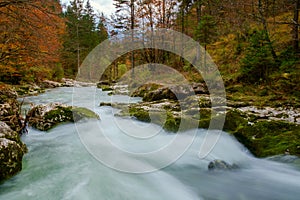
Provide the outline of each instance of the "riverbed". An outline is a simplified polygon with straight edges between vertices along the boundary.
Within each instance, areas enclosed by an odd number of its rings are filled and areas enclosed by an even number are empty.
[[[252,156],[247,149],[231,136],[223,131],[219,136],[215,144],[206,157],[198,157],[204,141],[215,132],[202,129],[195,129],[175,134],[166,132],[159,126],[151,123],[139,122],[132,118],[114,117],[118,110],[107,106],[99,107],[99,102],[132,103],[142,100],[121,95],[111,96],[94,87],[88,88],[56,88],[38,96],[27,97],[24,101],[24,110],[28,110],[31,104],[39,104],[51,102],[59,102],[71,105],[84,106],[99,114],[101,120],[82,121],[76,124],[70,123],[62,124],[47,132],[43,132],[30,128],[28,134],[22,137],[29,150],[23,160],[23,169],[19,174],[0,185],[0,199],[7,200],[27,200],[38,199],[61,200],[100,200],[178,200],[188,200],[213,199],[228,200],[239,199],[243,200],[264,199],[268,200],[299,199],[300,193],[300,167],[289,159],[285,163],[272,161],[268,159],[258,159]],[[236,164],[239,168],[232,170],[224,170],[208,171],[208,163],[216,159],[223,160],[231,164]],[[159,154],[154,154],[171,145],[175,146]],[[149,154],[156,155],[150,158],[144,158]],[[172,141],[182,141],[177,143]]]

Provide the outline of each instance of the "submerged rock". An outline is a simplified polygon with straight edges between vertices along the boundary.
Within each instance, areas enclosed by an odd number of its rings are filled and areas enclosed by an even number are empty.
[[[99,119],[99,116],[95,113],[85,108],[79,107],[75,107],[62,104],[58,103],[51,103],[49,104],[36,106],[29,111],[27,115],[29,119],[29,125],[42,131],[46,131],[61,123],[66,122],[75,122],[85,118],[90,118]]]
[[[269,157],[266,159],[273,161],[284,163],[289,163],[293,164],[295,163],[299,165],[300,165],[300,158],[298,156],[283,154],[281,155],[277,155]]]
[[[231,170],[236,169],[239,167],[235,164],[232,164],[232,165],[222,160],[214,160],[210,162],[208,166],[208,170]]]
[[[14,131],[5,123],[1,121],[0,122],[0,182],[11,177],[19,172],[22,168],[22,160],[23,156],[27,151],[26,145],[21,141],[18,133]]]

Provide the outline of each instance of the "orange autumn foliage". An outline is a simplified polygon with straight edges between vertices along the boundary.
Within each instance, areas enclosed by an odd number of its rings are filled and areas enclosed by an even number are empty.
[[[26,76],[32,72],[31,68],[47,69],[47,71],[60,62],[60,51],[62,47],[62,42],[61,37],[65,31],[65,25],[64,21],[60,16],[62,9],[60,4],[56,1],[44,0],[42,1],[32,0],[30,1],[25,1],[21,4],[10,4],[6,6],[0,7],[0,77],[15,73],[23,74],[21,76]],[[35,77],[32,79],[37,80],[44,77]]]

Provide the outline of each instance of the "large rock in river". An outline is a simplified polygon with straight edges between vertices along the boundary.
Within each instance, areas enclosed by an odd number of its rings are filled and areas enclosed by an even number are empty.
[[[29,125],[33,127],[42,131],[46,131],[63,122],[75,122],[80,120],[84,118],[90,118],[99,119],[99,116],[95,113],[85,108],[79,107],[70,106],[58,103],[49,103],[51,104],[39,105],[34,107],[29,111],[27,115],[29,119]]]
[[[27,149],[25,145],[20,139],[19,134],[11,129],[5,122],[0,121],[0,182],[11,177],[20,171],[21,171],[22,167],[22,160],[23,156],[27,151]]]
[[[187,97],[195,94],[195,88],[199,88],[196,90],[200,90],[198,92],[203,89],[203,93],[205,93],[205,88],[199,89],[200,85],[191,86],[189,85],[177,85],[163,86],[159,84],[153,83],[149,83],[144,85],[143,85],[135,90],[131,95],[132,96],[137,97],[142,97],[143,101],[147,101],[148,102],[161,100],[165,99],[174,100],[181,100]]]

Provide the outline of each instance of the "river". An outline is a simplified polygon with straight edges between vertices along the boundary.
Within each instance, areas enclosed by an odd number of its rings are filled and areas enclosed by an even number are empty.
[[[59,102],[89,107],[100,115],[101,121],[84,121],[76,124],[68,123],[60,125],[47,132],[42,132],[29,128],[29,134],[21,139],[27,144],[29,151],[23,158],[23,169],[19,174],[0,185],[0,200],[7,200],[104,200],[217,200],[231,200],[238,199],[242,200],[265,199],[275,200],[300,199],[300,167],[294,164],[277,162],[266,159],[258,159],[254,157],[240,144],[232,137],[226,133],[222,134],[214,148],[206,158],[200,160],[198,153],[206,134],[206,130],[191,130],[179,134],[183,140],[189,139],[196,131],[196,135],[188,149],[184,151],[182,156],[163,168],[146,173],[126,173],[112,168],[93,154],[78,131],[87,130],[87,137],[94,137],[100,131],[92,131],[99,125],[102,131],[121,149],[131,152],[142,153],[157,150],[175,138],[175,134],[166,133],[157,125],[138,122],[133,119],[114,117],[115,110],[110,107],[98,107],[100,102],[111,101],[111,97],[96,88],[80,88],[80,95],[74,95],[73,88],[57,88],[40,95],[26,98],[24,109],[28,109],[29,103],[39,104],[50,102]],[[220,159],[230,163],[236,163],[240,168],[230,171],[209,171],[207,165],[214,159]],[[127,160],[123,158],[109,157],[122,163],[129,162],[134,167],[139,166],[147,168],[152,163],[143,163],[143,160]],[[136,102],[141,99],[124,96],[113,96],[113,102]],[[126,129],[126,133],[138,133],[136,126],[141,128],[140,132],[145,137],[136,141],[134,137],[125,134],[119,129]],[[109,149],[104,145],[98,147],[98,151],[110,156]],[[90,91],[94,95],[85,95],[85,91]]]

